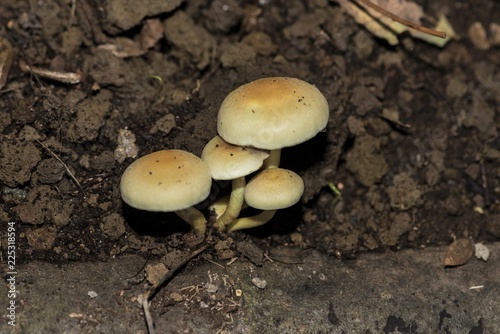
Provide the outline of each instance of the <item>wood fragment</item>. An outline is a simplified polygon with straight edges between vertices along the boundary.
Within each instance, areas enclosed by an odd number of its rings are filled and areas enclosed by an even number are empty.
[[[425,27],[413,22],[409,21],[397,16],[367,0],[356,0],[369,7],[381,13],[387,17],[403,25],[415,30],[429,35],[438,37],[442,38],[446,38],[446,33],[444,32],[438,31],[434,29]]]
[[[13,49],[10,43],[7,39],[0,38],[0,90],[5,86],[10,69],[12,64],[13,58]]]
[[[487,174],[486,173],[484,162],[484,159],[481,158],[480,160],[481,176],[482,185],[484,196],[484,204],[485,208],[489,207],[491,203],[491,199]]]
[[[79,84],[81,81],[81,76],[79,73],[67,72],[61,72],[28,65],[24,60],[20,60],[19,65],[21,70],[26,73],[32,73],[42,78],[43,78],[67,84]]]
[[[380,114],[378,116],[388,122],[392,125],[399,131],[405,134],[407,134],[411,132],[412,128],[411,124],[403,123],[398,119],[393,117],[388,113],[385,113],[386,109],[384,109],[384,111]]]
[[[258,247],[258,246],[251,242],[247,241],[242,241],[237,243],[236,247],[237,251],[238,251],[255,265],[258,266],[262,266],[263,263],[264,251]]]

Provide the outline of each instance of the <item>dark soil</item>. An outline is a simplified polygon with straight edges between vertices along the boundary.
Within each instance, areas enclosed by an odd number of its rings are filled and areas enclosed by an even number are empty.
[[[147,1],[137,9],[124,0],[33,1],[3,0],[0,6],[0,37],[11,42],[15,56],[5,85],[0,92],[0,222],[15,222],[18,265],[36,260],[56,263],[104,261],[123,254],[146,257],[151,265],[161,262],[169,269],[193,249],[188,227],[173,214],[146,213],[123,204],[118,188],[121,175],[134,158],[120,156],[118,148],[126,129],[135,135],[139,157],[160,149],[185,149],[199,156],[205,144],[216,134],[216,112],[227,94],[242,84],[267,76],[294,76],[316,85],[331,105],[329,127],[309,142],[283,150],[282,165],[302,175],[306,189],[301,203],[277,214],[271,222],[260,228],[224,235],[209,229],[207,240],[218,245],[206,254],[212,261],[227,261],[242,254],[254,261],[252,246],[268,254],[287,246],[299,250],[310,248],[342,258],[354,258],[363,252],[423,248],[450,244],[456,237],[489,243],[500,239],[500,32],[500,3],[489,0],[479,6],[469,3],[418,1],[431,22],[444,13],[459,36],[441,49],[403,34],[400,46],[391,46],[367,32],[335,3],[324,0],[308,1]],[[70,84],[25,70],[22,64],[82,76],[79,84]],[[479,21],[486,30],[490,43],[484,47],[471,27]],[[214,182],[212,200],[228,192],[228,182]],[[219,298],[234,298],[235,286],[229,282]],[[0,229],[0,240],[5,247],[7,228]],[[341,191],[340,199],[329,186],[336,185]],[[227,312],[233,312],[237,306],[226,302]],[[151,44],[145,44],[156,32],[160,34]]]

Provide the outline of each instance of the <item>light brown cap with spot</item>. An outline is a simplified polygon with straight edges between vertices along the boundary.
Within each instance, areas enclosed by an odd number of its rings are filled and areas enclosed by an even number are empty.
[[[149,211],[170,212],[186,209],[201,202],[209,196],[212,179],[207,165],[198,157],[188,152],[180,150],[163,150],[149,154],[138,159],[128,166],[121,178],[120,189],[124,202],[135,208]]]
[[[262,166],[264,160],[269,156],[268,152],[260,149],[256,149],[248,147],[243,147],[230,144],[224,141],[220,136],[216,136],[206,145],[202,153],[201,158],[207,165],[211,172],[213,179],[218,180],[230,180],[248,175],[257,170]]]
[[[289,170],[281,168],[271,168],[264,170],[251,179],[245,187],[244,196],[245,202],[251,207],[262,210],[275,210],[289,207],[297,203],[300,199],[304,190],[304,184],[302,178],[297,174]]]
[[[285,77],[271,77],[257,80],[239,87],[228,95],[223,102],[220,108],[217,121],[217,129],[220,136],[228,143],[241,146],[249,146],[263,149],[274,150],[299,144],[312,138],[326,127],[329,116],[328,102],[321,92],[314,86],[300,79]]]

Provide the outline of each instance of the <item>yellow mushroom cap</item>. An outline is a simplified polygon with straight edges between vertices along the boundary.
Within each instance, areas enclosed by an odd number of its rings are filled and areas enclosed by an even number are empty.
[[[269,156],[268,152],[263,150],[229,144],[223,140],[220,136],[216,136],[206,145],[202,153],[201,158],[207,165],[211,172],[212,178],[216,180],[230,180],[248,175],[257,170],[262,166],[264,160]]]
[[[251,207],[262,210],[275,210],[289,207],[297,203],[300,199],[304,190],[304,184],[302,178],[297,174],[289,170],[281,168],[271,168],[264,170],[251,179],[245,187],[244,196],[245,202]]]
[[[139,158],[126,168],[122,176],[120,186],[121,195],[125,203],[135,208],[149,211],[170,212],[186,209],[201,202],[209,196],[212,179],[208,167],[200,158],[188,152],[180,150],[161,150]]]
[[[327,124],[329,116],[329,109],[327,100],[317,88],[310,84],[299,79],[286,77],[271,77],[257,80],[239,87],[228,95],[223,102],[218,113],[217,128],[219,135],[228,143],[241,146],[250,146],[263,149],[273,150],[296,145],[308,140],[324,129]]]

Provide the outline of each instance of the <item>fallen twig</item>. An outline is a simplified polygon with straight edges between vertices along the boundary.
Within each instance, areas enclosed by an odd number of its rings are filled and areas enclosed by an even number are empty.
[[[389,18],[403,25],[420,32],[430,35],[442,38],[446,38],[446,33],[430,28],[424,27],[418,24],[404,19],[395,15],[381,7],[367,0],[356,0],[369,7],[376,11],[377,11]]]
[[[79,182],[71,171],[65,163],[49,148],[37,139],[36,138],[36,142],[42,146],[45,149],[56,159],[62,164],[69,176],[70,176],[80,189],[84,197],[86,197],[85,192],[83,188]]]
[[[141,302],[146,320],[149,334],[154,334],[154,323],[151,315],[149,309],[149,305],[150,299],[152,299],[162,286],[168,281],[183,267],[189,262],[207,249],[211,244],[207,244],[194,252],[184,260],[177,265],[169,271],[142,296]]]
[[[81,76],[79,73],[69,72],[61,72],[33,66],[28,65],[22,58],[19,62],[20,69],[24,72],[34,74],[43,78],[67,84],[79,84],[81,81]]]

